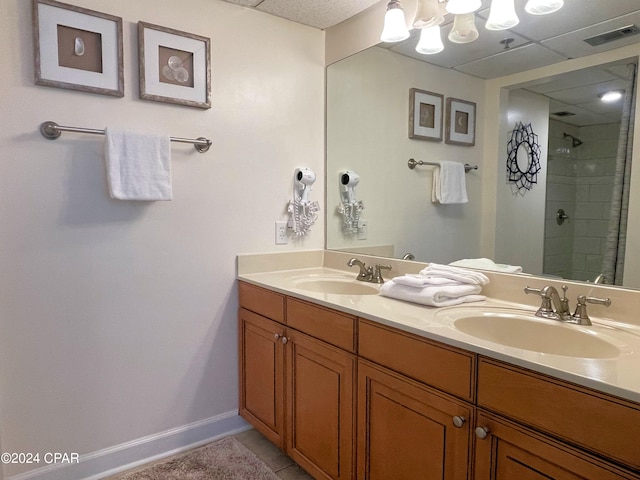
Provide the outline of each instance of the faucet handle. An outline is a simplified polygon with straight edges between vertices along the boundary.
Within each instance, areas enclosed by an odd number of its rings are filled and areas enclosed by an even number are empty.
[[[373,271],[372,282],[379,283],[384,283],[384,279],[382,278],[381,271],[382,269],[386,270],[390,270],[393,268],[389,265],[382,265],[378,264],[374,266]]]
[[[541,305],[536,312],[536,316],[539,316],[545,318],[554,318],[556,314],[553,309],[551,297],[547,293],[546,287],[541,289],[529,287],[528,286],[523,289],[526,294],[535,294],[540,296],[542,300]]]
[[[605,305],[603,306],[607,307],[611,305],[611,300],[607,298],[590,297],[583,295],[579,295],[577,298],[577,305],[574,313],[571,317],[570,321],[577,324],[582,325],[587,325],[587,326],[592,324],[588,315],[587,310],[587,303],[598,304]]]

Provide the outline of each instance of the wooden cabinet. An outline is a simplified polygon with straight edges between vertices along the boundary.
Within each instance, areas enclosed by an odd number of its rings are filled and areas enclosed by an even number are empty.
[[[354,387],[356,362],[354,356],[292,329],[288,329],[287,334],[288,342],[286,346],[287,404],[286,450],[289,456],[317,479],[352,479],[354,474]]]
[[[422,479],[455,480],[612,480],[617,479],[640,480],[640,405],[616,397],[376,323],[284,295],[240,281],[239,288],[240,414],[317,479],[386,480]]]
[[[268,439],[279,447],[284,449],[284,346],[280,340],[285,333],[284,327],[279,324],[245,309],[241,308],[239,314],[240,390],[239,413]]]
[[[470,425],[473,425],[473,408],[469,405],[367,361],[359,359],[358,370],[358,480],[404,480],[427,479],[461,480],[469,478],[470,471],[471,437]],[[453,424],[455,416],[458,425]]]
[[[478,414],[477,424],[488,431],[486,438],[477,440],[476,445],[475,470],[475,480],[585,480],[609,480],[632,479],[636,480],[640,478],[632,473],[568,445],[500,417],[480,410]]]
[[[240,365],[240,414],[259,431],[281,448],[303,468],[317,479],[345,480],[354,478],[355,399],[354,392],[356,366],[355,347],[355,318],[335,311],[283,296],[240,281],[239,339]],[[266,313],[282,319],[277,322],[264,316]]]

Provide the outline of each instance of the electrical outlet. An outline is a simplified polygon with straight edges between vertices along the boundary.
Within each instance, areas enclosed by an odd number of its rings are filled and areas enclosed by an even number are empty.
[[[283,245],[288,243],[287,230],[287,221],[275,221],[275,245]]]
[[[366,219],[365,219],[360,218],[358,222],[357,235],[357,239],[360,240],[365,240],[367,239],[368,231],[368,224]]]

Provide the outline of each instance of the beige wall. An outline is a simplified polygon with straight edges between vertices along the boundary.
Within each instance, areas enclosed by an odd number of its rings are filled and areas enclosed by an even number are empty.
[[[147,455],[154,451],[141,449],[147,441],[168,450],[177,446],[168,439],[187,443],[214,426],[219,415],[234,415],[237,408],[237,377],[235,257],[238,253],[323,248],[324,224],[318,221],[309,237],[282,247],[274,244],[274,221],[285,218],[295,166],[308,166],[319,174],[311,197],[323,201],[324,32],[216,0],[158,2],[151,0],[74,0],[76,5],[124,17],[125,97],[121,99],[34,85],[30,3],[26,0],[1,0],[0,5],[0,50],[4,66],[0,74],[1,113],[0,120],[1,171],[0,204],[0,341],[1,443],[3,452],[77,452],[105,459],[108,468],[110,455],[135,448]],[[190,145],[172,145],[174,201],[141,203],[111,200],[107,193],[102,151],[103,137],[66,133],[56,141],[45,140],[37,131],[45,119],[81,127],[100,128],[110,125],[187,137],[208,136],[214,143],[208,154],[198,154]],[[138,100],[136,23],[141,20],[210,37],[212,47],[213,109],[204,110]],[[37,465],[5,465],[6,477],[31,469]]]

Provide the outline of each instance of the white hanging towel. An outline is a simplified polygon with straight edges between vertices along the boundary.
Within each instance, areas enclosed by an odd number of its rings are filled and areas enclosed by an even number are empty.
[[[445,161],[441,161],[440,166],[435,168],[433,172],[432,202],[443,204],[455,204],[468,203],[468,198],[466,190],[466,184],[464,164],[457,162]]]
[[[111,198],[123,200],[138,200],[147,201],[172,200],[170,141],[169,136],[156,134],[136,133],[117,128],[107,127],[105,131],[105,156],[108,182]]]

